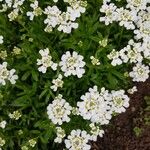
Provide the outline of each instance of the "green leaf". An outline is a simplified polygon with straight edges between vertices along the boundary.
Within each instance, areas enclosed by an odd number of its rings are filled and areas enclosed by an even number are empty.
[[[30,76],[31,72],[29,71],[28,71],[22,76],[21,80],[24,81]]]
[[[38,72],[37,72],[34,70],[32,70],[31,74],[32,72],[32,78],[36,81],[38,81]]]

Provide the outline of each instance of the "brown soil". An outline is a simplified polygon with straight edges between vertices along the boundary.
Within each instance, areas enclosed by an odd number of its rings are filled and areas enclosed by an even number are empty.
[[[91,143],[92,145],[92,150],[150,150],[150,126],[145,124],[144,117],[146,116],[150,116],[150,111],[145,111],[145,109],[146,105],[144,100],[144,96],[150,96],[150,79],[143,83],[139,83],[135,85],[138,87],[138,92],[130,96],[131,98],[130,102],[130,106],[125,113],[119,115],[112,120],[110,125],[105,128],[105,134],[103,138],[98,138],[98,142]],[[143,130],[142,131],[141,135],[138,137],[136,136],[134,131],[132,130],[136,127],[138,127]]]

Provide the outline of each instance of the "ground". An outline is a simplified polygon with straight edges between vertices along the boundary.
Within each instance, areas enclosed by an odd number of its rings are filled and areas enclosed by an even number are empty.
[[[146,118],[150,117],[150,110],[145,110],[147,106],[147,105],[144,99],[145,96],[150,96],[150,78],[146,81],[148,82],[135,84],[138,88],[138,92],[137,92],[130,96],[131,98],[130,102],[130,106],[125,113],[123,113],[116,117],[111,121],[111,124],[105,127],[105,134],[103,138],[98,138],[98,142],[91,143],[92,145],[92,150],[150,150],[150,127],[149,123],[146,123]]]

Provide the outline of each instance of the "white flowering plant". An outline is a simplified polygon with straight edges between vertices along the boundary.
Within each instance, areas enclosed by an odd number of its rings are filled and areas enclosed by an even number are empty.
[[[96,141],[98,136],[102,138],[105,133],[102,127],[108,125],[113,117],[120,113],[124,113],[130,104],[130,94],[138,91],[133,82],[144,82],[149,78],[150,68],[149,69],[150,61],[150,2],[147,0],[136,1],[124,0],[120,1],[114,0],[44,0],[46,1],[31,0],[27,1],[23,0],[0,0],[0,149],[19,149],[23,150],[38,149],[43,150],[54,149],[54,150],[63,148],[73,150],[86,150],[91,149],[90,141]],[[59,145],[63,142],[63,146]]]

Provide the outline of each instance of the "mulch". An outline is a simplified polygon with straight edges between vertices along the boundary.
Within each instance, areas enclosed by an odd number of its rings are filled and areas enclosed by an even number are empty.
[[[138,87],[138,92],[136,92],[132,95],[130,95],[131,100],[130,101],[130,106],[125,113],[123,113],[111,120],[111,124],[105,127],[105,133],[103,137],[104,138],[98,138],[98,142],[93,142],[91,143],[92,147],[92,150],[150,150],[150,126],[145,124],[144,120],[144,116],[150,116],[150,112],[144,110],[146,106],[146,104],[144,100],[144,96],[150,96],[150,80],[149,78],[146,82],[142,83],[134,84]],[[142,134],[138,137],[136,136],[134,130],[133,132],[134,127],[138,127],[142,129]]]

